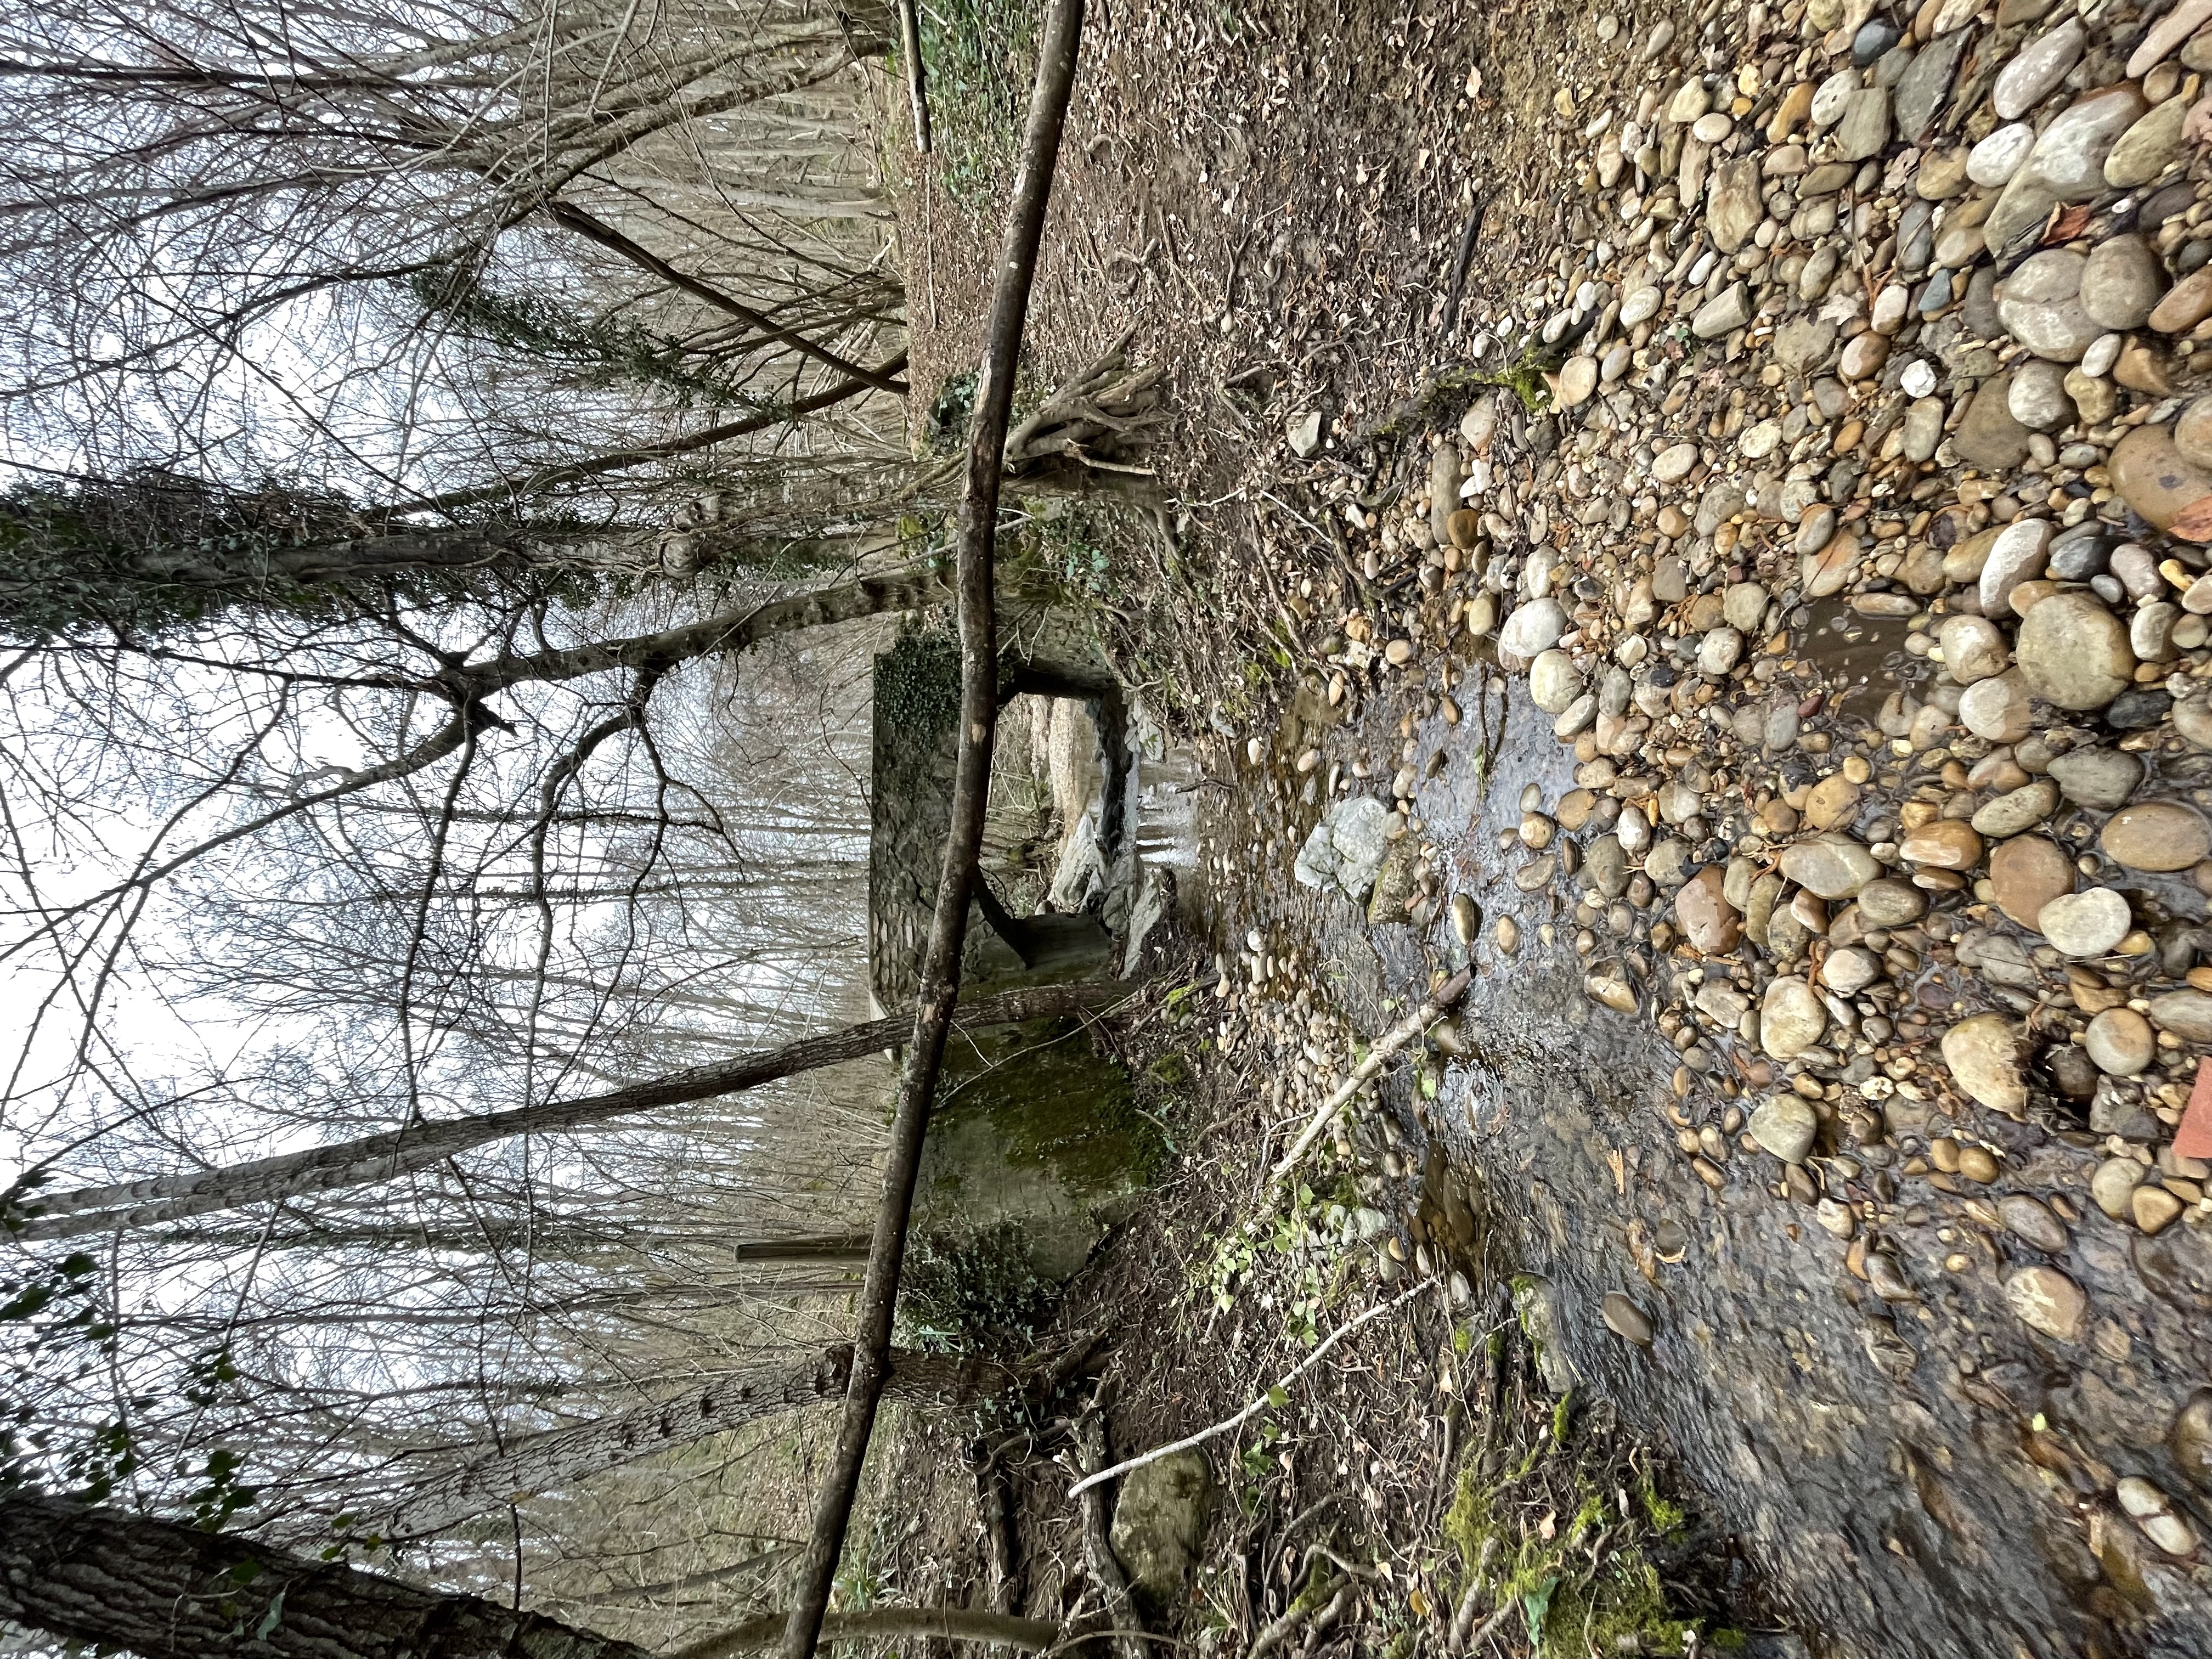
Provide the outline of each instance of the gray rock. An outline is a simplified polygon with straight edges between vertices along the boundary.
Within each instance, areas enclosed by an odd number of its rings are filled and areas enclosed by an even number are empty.
[[[1629,1297],[1619,1292],[1609,1292],[1601,1299],[1601,1309],[1603,1323],[1614,1334],[1639,1346],[1650,1346],[1654,1340],[1655,1330],[1650,1317]]]
[[[1449,528],[1449,514],[1460,506],[1459,493],[1464,475],[1457,447],[1448,442],[1442,444],[1432,453],[1430,473],[1430,528],[1437,547],[1449,547],[1451,544]]]
[[[1968,33],[1954,31],[1919,49],[1893,89],[1893,112],[1898,137],[1905,143],[1917,143],[1925,136],[1948,94],[1958,61],[1968,41]]]
[[[2025,122],[2016,122],[1996,129],[1976,143],[1969,154],[1966,170],[1970,181],[1992,189],[2008,183],[2033,150],[2035,136],[2033,127]]]
[[[2018,466],[2027,455],[2030,431],[2012,416],[2008,406],[2010,375],[2000,374],[1985,380],[1973,396],[1966,415],[1952,437],[1952,445],[1960,458],[1984,471],[2004,471]]]
[[[2081,273],[2078,295],[2080,307],[2094,322],[2111,331],[2125,331],[2141,327],[2166,291],[2167,280],[2155,253],[2140,234],[2124,234],[2108,239],[2093,250]]]
[[[1757,629],[1765,614],[1769,597],[1765,586],[1754,580],[1729,585],[1723,597],[1723,617],[1728,624],[1748,635]]]
[[[1885,87],[1875,86],[1859,88],[1850,95],[1836,133],[1842,155],[1846,161],[1860,161],[1879,155],[1888,141],[1891,125],[1890,94]]]
[[[1972,829],[1984,836],[2003,839],[2023,832],[2051,816],[2057,808],[2060,787],[2049,779],[2040,779],[1998,797],[1977,811],[1971,820]]]
[[[2061,953],[2079,958],[2103,956],[2115,949],[2132,926],[2131,912],[2124,896],[2111,888],[2093,887],[2078,893],[2059,895],[2046,902],[2037,917],[2037,928]]]
[[[2087,261],[2081,256],[2059,248],[2032,255],[1996,290],[1997,313],[2006,330],[2038,356],[2060,362],[2076,362],[2105,330],[2086,312],[2078,297]]]
[[[1893,928],[1911,925],[1927,913],[1927,899],[1920,890],[1904,880],[1885,878],[1873,881],[1861,889],[1856,898],[1863,919],[1871,927]]]
[[[2068,370],[2063,363],[2033,358],[2019,365],[2011,375],[2007,400],[2008,411],[2023,426],[2034,430],[2048,431],[2074,422],[2076,410],[2063,386]]]
[[[2020,672],[2035,694],[2065,708],[2081,711],[2106,707],[2130,687],[2136,663],[2126,628],[2092,595],[2076,591],[2052,594],[2030,610],[2016,636],[2014,651]]]
[[[1586,886],[1608,901],[1620,897],[1626,889],[1629,879],[1628,854],[1618,836],[1608,834],[1594,840],[1585,853],[1582,877]]]
[[[1828,1019],[1825,1005],[1803,978],[1784,975],[1771,981],[1762,999],[1760,1011],[1760,1045],[1769,1055],[1779,1059],[1790,1059],[1816,1043],[1826,1031]]]
[[[2132,189],[2150,183],[2185,155],[2184,131],[2189,105],[2187,99],[2171,98],[2154,107],[2127,130],[2106,159],[2104,170],[2106,185],[2115,189]]]
[[[1905,455],[1917,463],[1931,459],[1942,441],[1948,410],[1941,398],[1927,397],[1914,401],[1906,411],[1900,440]],[[2023,429],[2021,436],[2024,454],[2027,434]]]
[[[1562,1395],[1580,1381],[1560,1342],[1556,1291],[1549,1281],[1535,1275],[1522,1274],[1513,1279],[1513,1306],[1516,1317],[1535,1353],[1539,1375],[1547,1389],[1554,1395]]]
[[[1531,700],[1544,712],[1555,716],[1562,714],[1583,692],[1583,677],[1568,653],[1552,647],[1540,653],[1532,664],[1529,675]]]
[[[2036,106],[2057,87],[2081,55],[2087,33],[2079,19],[2071,19],[2027,45],[1999,72],[1990,96],[1999,118],[2008,121],[2017,119]]]
[[[1722,626],[1708,631],[1701,641],[1697,659],[1698,672],[1711,678],[1722,678],[1736,665],[1741,656],[1743,647],[1743,635],[1735,627]]]
[[[1530,660],[1556,645],[1568,626],[1567,616],[1558,600],[1548,595],[1523,603],[1513,611],[1500,631],[1498,641],[1500,652]]]
[[[2003,1113],[2017,1115],[2026,1103],[2027,1093],[2019,1063],[2017,1034],[2009,1022],[1996,1014],[1983,1014],[1962,1020],[1948,1030],[1941,1043],[1942,1054],[1960,1088],[1981,1104]]]
[[[2042,576],[2046,562],[2046,550],[2054,530],[2049,520],[2023,517],[2007,524],[1990,546],[1978,584],[1978,600],[1984,615],[2002,615],[2009,611],[2012,592],[2023,580]]]
[[[1210,1468],[1202,1452],[1191,1448],[1139,1467],[1123,1478],[1115,1500],[1109,1535],[1112,1549],[1135,1584],[1161,1605],[1177,1605],[1204,1540],[1213,1489]]]
[[[1785,369],[1801,373],[1822,362],[1834,344],[1838,331],[1836,324],[1815,314],[1795,317],[1778,329],[1771,349],[1775,358]]]
[[[1364,902],[1383,862],[1390,809],[1381,800],[1370,796],[1356,796],[1334,805],[1310,834],[1294,863],[1294,878],[1301,885],[1324,889],[1333,885],[1356,902]]]
[[[2052,203],[2088,200],[2105,189],[2104,167],[2110,153],[2124,133],[2149,107],[2134,86],[2124,83],[2080,99],[2045,127],[2027,161],[2008,183],[1984,222],[1984,235],[1991,249],[2004,253],[2037,234]]]
[[[2088,746],[2051,758],[2047,771],[2069,801],[2098,810],[2112,811],[2124,805],[2142,781],[2145,768],[2138,755],[2110,748]]]
[[[1820,1127],[1818,1115],[1809,1103],[1792,1091],[1771,1096],[1750,1113],[1748,1132],[1762,1148],[1785,1163],[1801,1164],[1814,1145]]]
[[[2193,990],[2171,992],[2151,1000],[2148,1013],[2154,1024],[2191,1042],[2212,1042],[2212,995]]]
[[[1780,866],[1783,875],[1820,897],[1831,901],[1851,897],[1881,875],[1881,866],[1866,847],[1848,837],[1830,833],[1793,842],[1781,854]]]
[[[1744,283],[1737,281],[1698,309],[1691,324],[1692,333],[1701,339],[1720,338],[1748,324],[1753,311],[1750,293]]]
[[[1708,193],[1707,228],[1717,247],[1727,253],[1734,253],[1753,233],[1765,214],[1760,194],[1759,163],[1756,155],[1723,163],[1715,168]]]

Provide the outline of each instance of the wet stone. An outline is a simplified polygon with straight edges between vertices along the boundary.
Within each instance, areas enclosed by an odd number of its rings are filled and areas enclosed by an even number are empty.
[[[2018,836],[2049,817],[2059,805],[2058,786],[2044,778],[1999,796],[1977,811],[1971,820],[1972,827],[1980,835],[2003,839]]]
[[[1841,836],[1826,835],[1792,843],[1783,853],[1779,866],[1784,875],[1823,899],[1836,900],[1851,897],[1881,874],[1881,866],[1865,846]]]
[[[2075,872],[2071,860],[2054,843],[2040,836],[2027,836],[2002,842],[1990,856],[1990,878],[1996,903],[2008,917],[2024,927],[2033,928],[2044,907],[2053,898],[2071,890]]]
[[[2155,1056],[2154,1036],[2148,1021],[2131,1009],[2109,1008],[2096,1015],[2083,1034],[2082,1047],[2100,1070],[2109,1075],[2133,1077],[2145,1069]]]
[[[1752,1137],[1765,1151],[1787,1164],[1801,1164],[1813,1146],[1819,1130],[1819,1118],[1809,1103],[1791,1091],[1771,1097],[1751,1112],[1747,1127]]]
[[[2212,832],[2201,815],[2173,801],[2151,801],[2124,807],[2106,822],[2099,842],[2106,854],[2126,868],[2153,872],[2171,872],[2190,868],[2212,853]]]
[[[2054,1255],[2065,1249],[2069,1240],[2065,1226],[2046,1205],[2027,1194],[2010,1194],[1998,1200],[1998,1213],[2007,1230],[2035,1249]]]
[[[2121,807],[2128,801],[2143,777],[2142,762],[2134,754],[2106,747],[2088,747],[2051,758],[2047,770],[2069,802],[2107,811]]]
[[[1725,954],[1736,949],[1741,935],[1741,916],[1724,895],[1724,871],[1716,865],[1702,870],[1683,887],[1675,902],[1675,910],[1685,937],[1692,948],[1705,955]]]
[[[2063,953],[2079,959],[2106,955],[2115,950],[2133,923],[2126,897],[2112,889],[2100,887],[2060,896],[2049,901],[2038,915],[2037,927],[2052,945]]]
[[[2077,1284],[2060,1270],[2043,1264],[2021,1269],[2005,1279],[2006,1299],[2021,1322],[2041,1334],[2068,1343],[2079,1341],[2086,1325],[2088,1299]]]
[[[2204,1496],[2212,1497],[2212,1388],[2199,1389],[2187,1399],[2176,1414],[2166,1440],[2177,1468]]]
[[[2083,710],[2103,708],[2130,686],[2136,665],[2126,628],[2093,596],[2075,592],[2052,594],[2030,610],[2016,636],[2014,650],[2020,671],[2036,694],[2064,708]]]
[[[1957,1023],[1946,1032],[1941,1045],[1942,1055],[1960,1088],[1980,1104],[2009,1115],[2017,1115],[2026,1105],[2027,1090],[2018,1056],[2018,1038],[2010,1023],[1998,1014],[1981,1014]]]
[[[2133,1192],[2144,1178],[2145,1168],[2129,1157],[2107,1159],[2093,1173],[2090,1182],[2092,1199],[2110,1218],[2121,1221],[2130,1217]]]
[[[1651,1346],[1655,1334],[1651,1321],[1629,1297],[1619,1292],[1608,1292],[1602,1300],[1601,1315],[1607,1328],[1616,1334],[1639,1346]]]

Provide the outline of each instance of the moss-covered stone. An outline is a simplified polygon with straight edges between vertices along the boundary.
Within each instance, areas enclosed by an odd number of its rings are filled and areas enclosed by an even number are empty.
[[[1159,1127],[1141,1109],[1133,1081],[1116,1060],[1098,1051],[1079,1021],[1047,1020],[960,1034],[949,1047],[924,1153],[916,1223],[925,1231],[954,1236],[1013,1222],[1020,1227],[1034,1270],[1049,1280],[1062,1282],[1081,1266],[1103,1231],[1154,1178],[1166,1150]]]

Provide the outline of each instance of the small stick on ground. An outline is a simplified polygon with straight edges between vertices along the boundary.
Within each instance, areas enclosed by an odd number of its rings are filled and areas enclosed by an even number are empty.
[[[1279,1380],[1269,1393],[1261,1395],[1233,1416],[1192,1435],[1152,1449],[1109,1468],[1088,1473],[1070,1488],[1070,1496],[1081,1495],[1103,1482],[1236,1429],[1269,1407],[1271,1393],[1285,1390],[1325,1357],[1339,1343],[1367,1323],[1401,1306],[1418,1295],[1434,1287],[1439,1282],[1433,1276],[1418,1283],[1389,1301],[1378,1304],[1340,1327]]]
[[[1462,969],[1437,988],[1415,1012],[1376,1043],[1367,1056],[1316,1114],[1283,1158],[1270,1172],[1270,1180],[1279,1182],[1290,1174],[1345,1104],[1401,1048],[1421,1035],[1460,1000],[1471,980],[1471,969]]]
[[[1478,191],[1461,238],[1437,331],[1439,340],[1449,339],[1454,330],[1472,258],[1489,198]]]

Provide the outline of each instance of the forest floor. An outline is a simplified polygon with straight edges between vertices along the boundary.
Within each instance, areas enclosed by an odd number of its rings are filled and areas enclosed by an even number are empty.
[[[1459,1650],[1595,1654],[1741,1644],[1835,1655],[2179,1655],[2212,1650],[2212,1207],[2211,969],[2212,806],[2212,404],[2193,402],[2212,313],[2209,5],[1950,1],[1406,11],[1130,0],[1093,14],[1030,327],[1030,386],[1054,386],[1119,337],[1170,371],[1170,420],[1152,439],[1171,535],[1098,506],[1062,514],[1041,537],[1150,709],[1217,781],[1178,920],[1222,982],[1135,1039],[1193,1067],[1171,1175],[1073,1288],[1062,1329],[1107,1329],[1113,1449],[1125,1455],[1230,1417],[1347,1318],[1433,1280],[1206,1450],[1221,1501],[1155,1628],[1217,1653]],[[955,114],[900,198],[917,386],[929,394],[975,362],[1005,134]],[[1384,1075],[1286,1184],[1265,1175],[1315,1104],[1431,984],[1463,965],[1476,975],[1459,1014]],[[1023,1606],[1064,1614],[1085,1592],[1066,1472],[1033,1462],[1016,1479]]]

